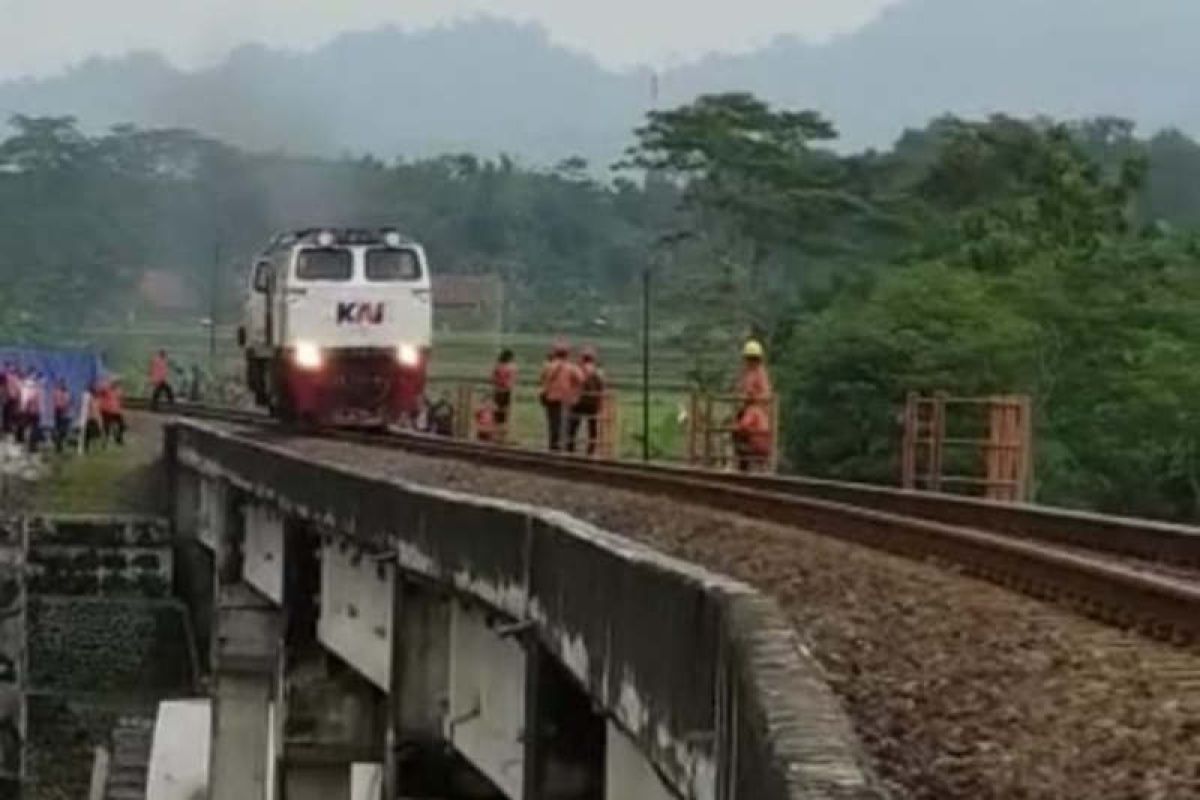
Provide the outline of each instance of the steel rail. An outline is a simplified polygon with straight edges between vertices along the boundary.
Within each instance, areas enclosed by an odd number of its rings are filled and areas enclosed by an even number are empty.
[[[311,434],[360,446],[389,448],[643,492],[820,533],[914,559],[934,559],[953,564],[967,573],[1068,607],[1111,624],[1135,628],[1155,637],[1176,642],[1200,643],[1200,583],[1141,570],[1110,556],[1071,550],[1060,545],[1101,544],[1093,549],[1125,555],[1164,554],[1168,563],[1194,565],[1188,554],[1200,535],[1181,526],[1017,506],[1015,516],[998,504],[897,492],[855,485],[775,477],[735,475],[670,466],[600,460],[407,433],[380,435],[344,430],[320,431]],[[1099,530],[1143,530],[1147,538],[1162,535],[1179,539],[1175,544],[1148,545],[1133,553],[1101,534],[1078,534],[1093,519]],[[198,406],[178,406],[170,411],[187,416],[259,425],[269,420],[261,414]],[[832,498],[802,493],[814,483],[822,484]],[[1023,513],[1039,521],[1036,526],[1018,527]],[[1071,530],[1055,531],[1055,520],[1068,520]],[[953,512],[939,511],[935,500],[949,503]],[[910,505],[901,504],[902,494],[916,496]],[[992,530],[986,526],[997,519],[1003,524]],[[856,498],[873,499],[873,504],[855,502]],[[919,513],[897,513],[897,506]],[[951,523],[935,518],[939,515],[955,520]]]

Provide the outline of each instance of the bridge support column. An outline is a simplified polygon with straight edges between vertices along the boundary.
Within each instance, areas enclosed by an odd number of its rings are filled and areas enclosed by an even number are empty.
[[[246,517],[258,532],[260,543],[247,549],[247,565],[267,592],[281,591],[291,617],[282,682],[280,780],[285,800],[350,800],[356,765],[378,764],[384,760],[384,731],[393,581],[389,568],[330,535],[323,538],[310,527],[277,521],[260,513]],[[282,550],[283,571],[277,568]]]
[[[443,722],[448,702],[450,600],[429,588],[397,578],[393,592],[393,630],[390,645],[391,686],[388,698],[387,761],[385,771],[388,797],[404,796],[409,789],[416,795],[420,790],[428,765],[421,763],[421,756],[441,750],[444,742]]]
[[[283,745],[280,766],[281,780],[286,800],[351,800],[354,765],[377,764],[383,759],[381,712],[384,700],[378,691],[357,676],[333,663],[329,672],[319,671],[317,662],[307,662],[287,677],[288,688],[283,728]]]
[[[279,614],[271,605],[247,587],[237,584],[218,588],[217,633],[214,651],[212,741],[210,751],[210,800],[269,800],[268,788],[271,759],[270,711],[279,635]]]
[[[203,478],[199,486],[198,538],[214,550],[214,618],[210,657],[212,668],[212,740],[210,749],[209,800],[272,800],[271,767],[273,761],[271,709],[282,638],[281,613],[270,601],[242,581],[246,529],[241,496],[225,481]]]

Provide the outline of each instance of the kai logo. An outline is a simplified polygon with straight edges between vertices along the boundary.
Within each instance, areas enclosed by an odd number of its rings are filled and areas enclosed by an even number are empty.
[[[357,302],[338,302],[336,309],[336,321],[338,325],[352,324],[363,325],[380,325],[384,320],[384,305],[381,301],[377,303]]]

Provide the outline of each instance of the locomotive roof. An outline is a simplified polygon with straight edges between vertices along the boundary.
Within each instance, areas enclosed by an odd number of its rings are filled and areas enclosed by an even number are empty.
[[[402,244],[415,244],[415,242],[395,228],[358,228],[336,227],[314,227],[294,231],[278,235],[265,250],[271,252],[277,249],[302,244],[316,244],[320,235],[326,233],[333,235],[335,244],[342,245],[360,245],[385,244],[389,235],[398,236]]]

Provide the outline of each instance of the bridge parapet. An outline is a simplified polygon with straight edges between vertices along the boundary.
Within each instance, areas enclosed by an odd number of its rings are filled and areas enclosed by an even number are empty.
[[[562,513],[425,487],[301,456],[286,447],[194,423],[178,423],[168,430],[167,447],[177,530],[213,548],[223,583],[245,583],[265,600],[285,606],[284,618],[305,618],[294,584],[310,556],[296,547],[306,534],[315,544],[315,637],[387,698],[387,774],[395,782],[394,754],[401,742],[422,736],[448,741],[510,798],[542,798],[555,763],[571,763],[569,739],[593,751],[579,781],[602,783],[606,799],[690,797],[717,800],[784,800],[875,797],[847,719],[776,605],[746,586],[601,530]],[[584,726],[554,716],[565,708],[590,720]],[[550,732],[567,725],[572,735],[555,740]],[[587,702],[570,699],[581,688]]]

